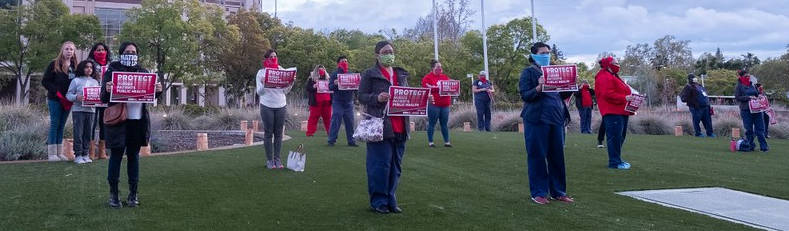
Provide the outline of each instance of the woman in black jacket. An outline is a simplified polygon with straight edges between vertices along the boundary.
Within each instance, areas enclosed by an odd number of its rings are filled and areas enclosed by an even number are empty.
[[[768,152],[769,150],[765,135],[764,119],[763,112],[751,113],[749,105],[749,101],[758,98],[759,92],[747,71],[743,70],[738,71],[739,78],[735,90],[735,97],[738,102],[740,102],[740,113],[746,133],[746,140],[748,145],[745,151],[753,151],[755,148],[754,136],[758,138],[760,150],[763,152]]]
[[[385,109],[390,97],[388,90],[390,86],[407,86],[409,74],[404,68],[394,67],[394,47],[389,41],[381,41],[375,45],[376,65],[364,71],[361,76],[359,91],[359,101],[366,108],[364,112],[372,116],[384,119],[383,136],[383,141],[377,142],[367,142],[367,148],[366,167],[368,179],[368,191],[370,198],[370,205],[373,211],[381,214],[394,213],[400,213],[403,211],[398,207],[395,194],[401,173],[401,165],[403,156],[405,152],[405,144],[408,138],[408,130],[405,125],[410,123],[408,117],[390,117],[386,115]]]
[[[77,60],[75,54],[76,48],[73,42],[68,41],[63,43],[60,51],[57,57],[49,64],[44,73],[42,84],[47,91],[47,104],[49,109],[50,121],[50,125],[47,144],[48,161],[65,161],[69,160],[63,154],[63,145],[62,145],[64,129],[70,112],[71,102],[66,99],[66,95],[71,82],[75,77],[75,68],[77,64]]]
[[[147,146],[150,135],[150,116],[145,104],[141,103],[123,103],[127,114],[125,121],[115,125],[105,125],[105,137],[107,142],[107,146],[111,151],[108,169],[108,181],[110,188],[110,194],[109,205],[114,208],[118,208],[122,207],[121,203],[118,196],[119,192],[118,188],[120,168],[124,153],[127,155],[127,169],[129,188],[129,194],[127,198],[127,206],[131,207],[135,207],[139,205],[139,201],[137,195],[137,187],[139,179],[139,151],[142,146]],[[137,45],[130,42],[124,42],[120,47],[119,54],[120,60],[110,64],[103,77],[102,86],[102,103],[109,103],[109,107],[119,104],[110,102],[110,93],[113,85],[112,80],[112,76],[113,72],[133,72],[148,73],[149,71],[141,67],[138,63]],[[161,84],[157,83],[156,88],[157,95],[161,90]]]

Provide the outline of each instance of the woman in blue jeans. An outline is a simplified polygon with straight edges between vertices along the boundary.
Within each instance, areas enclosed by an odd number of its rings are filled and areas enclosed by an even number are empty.
[[[449,114],[452,101],[451,96],[441,96],[439,93],[438,82],[444,80],[451,80],[443,73],[442,64],[436,60],[431,60],[431,72],[424,76],[422,80],[422,87],[429,88],[431,92],[430,97],[430,103],[428,107],[428,125],[427,129],[428,143],[428,147],[435,147],[433,140],[436,122],[440,122],[441,132],[445,143],[444,144],[445,147],[452,147],[450,141],[448,123]]]
[[[735,99],[740,102],[740,113],[743,123],[743,125],[746,130],[747,147],[744,151],[751,151],[755,150],[754,135],[758,138],[760,149],[763,152],[769,152],[769,147],[766,141],[765,132],[764,112],[754,113],[750,113],[749,101],[758,97],[759,92],[754,85],[755,79],[752,79],[748,72],[744,70],[738,71],[739,79],[735,91]]]
[[[76,77],[75,72],[77,61],[75,54],[76,48],[73,42],[68,41],[63,44],[59,53],[55,60],[51,62],[46,69],[42,80],[42,84],[47,91],[47,103],[50,115],[50,126],[48,136],[47,145],[48,161],[68,161],[67,157],[63,154],[63,147],[62,143],[63,139],[64,128],[70,113],[70,108],[72,104],[66,97],[71,81]]]

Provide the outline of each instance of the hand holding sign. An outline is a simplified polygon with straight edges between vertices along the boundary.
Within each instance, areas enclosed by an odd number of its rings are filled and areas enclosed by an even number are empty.
[[[576,91],[578,90],[577,81],[577,67],[574,65],[552,65],[550,66],[542,66],[541,68],[543,73],[544,83],[542,84],[543,88],[542,91],[551,92],[557,92]]]
[[[338,74],[337,77],[336,84],[338,85],[338,89],[341,90],[358,90],[359,84],[360,86],[361,75],[358,73],[347,73],[343,74]]]
[[[460,81],[458,80],[442,80],[437,82],[439,90],[439,95],[442,96],[459,96],[460,94]]]
[[[387,104],[388,112],[387,116],[427,116],[428,101],[430,93],[430,88],[415,88],[407,87],[391,86],[389,89],[389,94],[391,97]]]
[[[261,80],[264,86],[264,88],[283,89],[290,87],[294,83],[297,71],[294,67],[289,69],[266,69],[265,75]]]
[[[157,86],[156,80],[158,76],[154,73],[124,72],[112,72],[112,83],[107,83],[108,86],[112,86],[112,89],[110,93],[110,102],[123,103],[154,103],[156,90],[162,86]]]
[[[78,100],[83,102],[81,104],[85,107],[105,107],[108,105],[101,102],[101,87],[97,86],[93,86],[91,87],[85,87],[84,86],[83,91],[81,96],[78,96]]]
[[[625,111],[629,112],[634,113],[638,110],[645,100],[646,96],[642,95],[634,94],[630,95],[629,94],[626,98],[628,102],[627,103],[625,107]]]

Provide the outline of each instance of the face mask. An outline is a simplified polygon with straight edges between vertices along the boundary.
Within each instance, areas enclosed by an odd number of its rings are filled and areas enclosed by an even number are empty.
[[[546,66],[550,65],[550,54],[531,54],[531,58],[534,60],[537,65],[542,66]]]
[[[616,65],[612,65],[610,68],[612,73],[615,74],[617,74],[620,70],[620,66]]]
[[[105,52],[94,52],[93,56],[96,62],[97,62],[101,65],[105,65],[106,63],[106,57],[107,53]]]
[[[266,68],[271,68],[275,69],[279,68],[278,61],[277,57],[271,57],[269,58],[264,60],[263,65]]]
[[[754,76],[752,74],[749,78],[750,81],[752,85],[756,85],[758,83],[758,79]]]
[[[382,65],[386,67],[390,67],[394,65],[395,61],[395,55],[393,54],[388,54],[384,55],[380,55],[379,58]]]
[[[319,74],[320,76],[318,77],[322,78],[326,75],[326,71],[323,69],[319,69]]]
[[[479,76],[480,81],[484,83],[488,81],[487,80],[486,76]]]
[[[347,62],[341,62],[338,64],[338,68],[344,70],[342,71],[347,72],[349,67],[347,66],[349,66]]]
[[[135,54],[125,54],[120,56],[120,63],[125,66],[129,67],[134,66],[136,66],[138,62],[138,56]]]
[[[698,83],[698,79],[696,78],[692,78],[692,82],[694,83]]]

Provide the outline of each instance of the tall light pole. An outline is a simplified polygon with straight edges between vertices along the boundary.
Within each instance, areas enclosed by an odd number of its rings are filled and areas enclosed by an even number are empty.
[[[437,13],[438,15],[436,1],[434,0],[432,1],[433,5],[433,18],[434,46],[434,58],[435,60],[439,60],[438,46],[438,31],[437,27],[438,23],[437,22],[438,18]]]
[[[274,14],[274,18],[277,18],[277,12],[278,8],[276,7],[278,7],[277,0],[275,0],[275,4],[274,8],[275,8]]]
[[[532,26],[532,32],[533,38],[531,38],[535,41],[537,41],[537,35],[536,28],[537,20],[535,16],[534,9],[534,0],[531,0],[531,12],[532,18],[531,16]]]
[[[481,14],[482,20],[481,18],[482,28],[483,52],[484,66],[484,70],[488,78],[490,78],[489,65],[488,61],[487,34],[487,27],[485,23],[485,15],[484,4],[484,0],[481,0]]]

